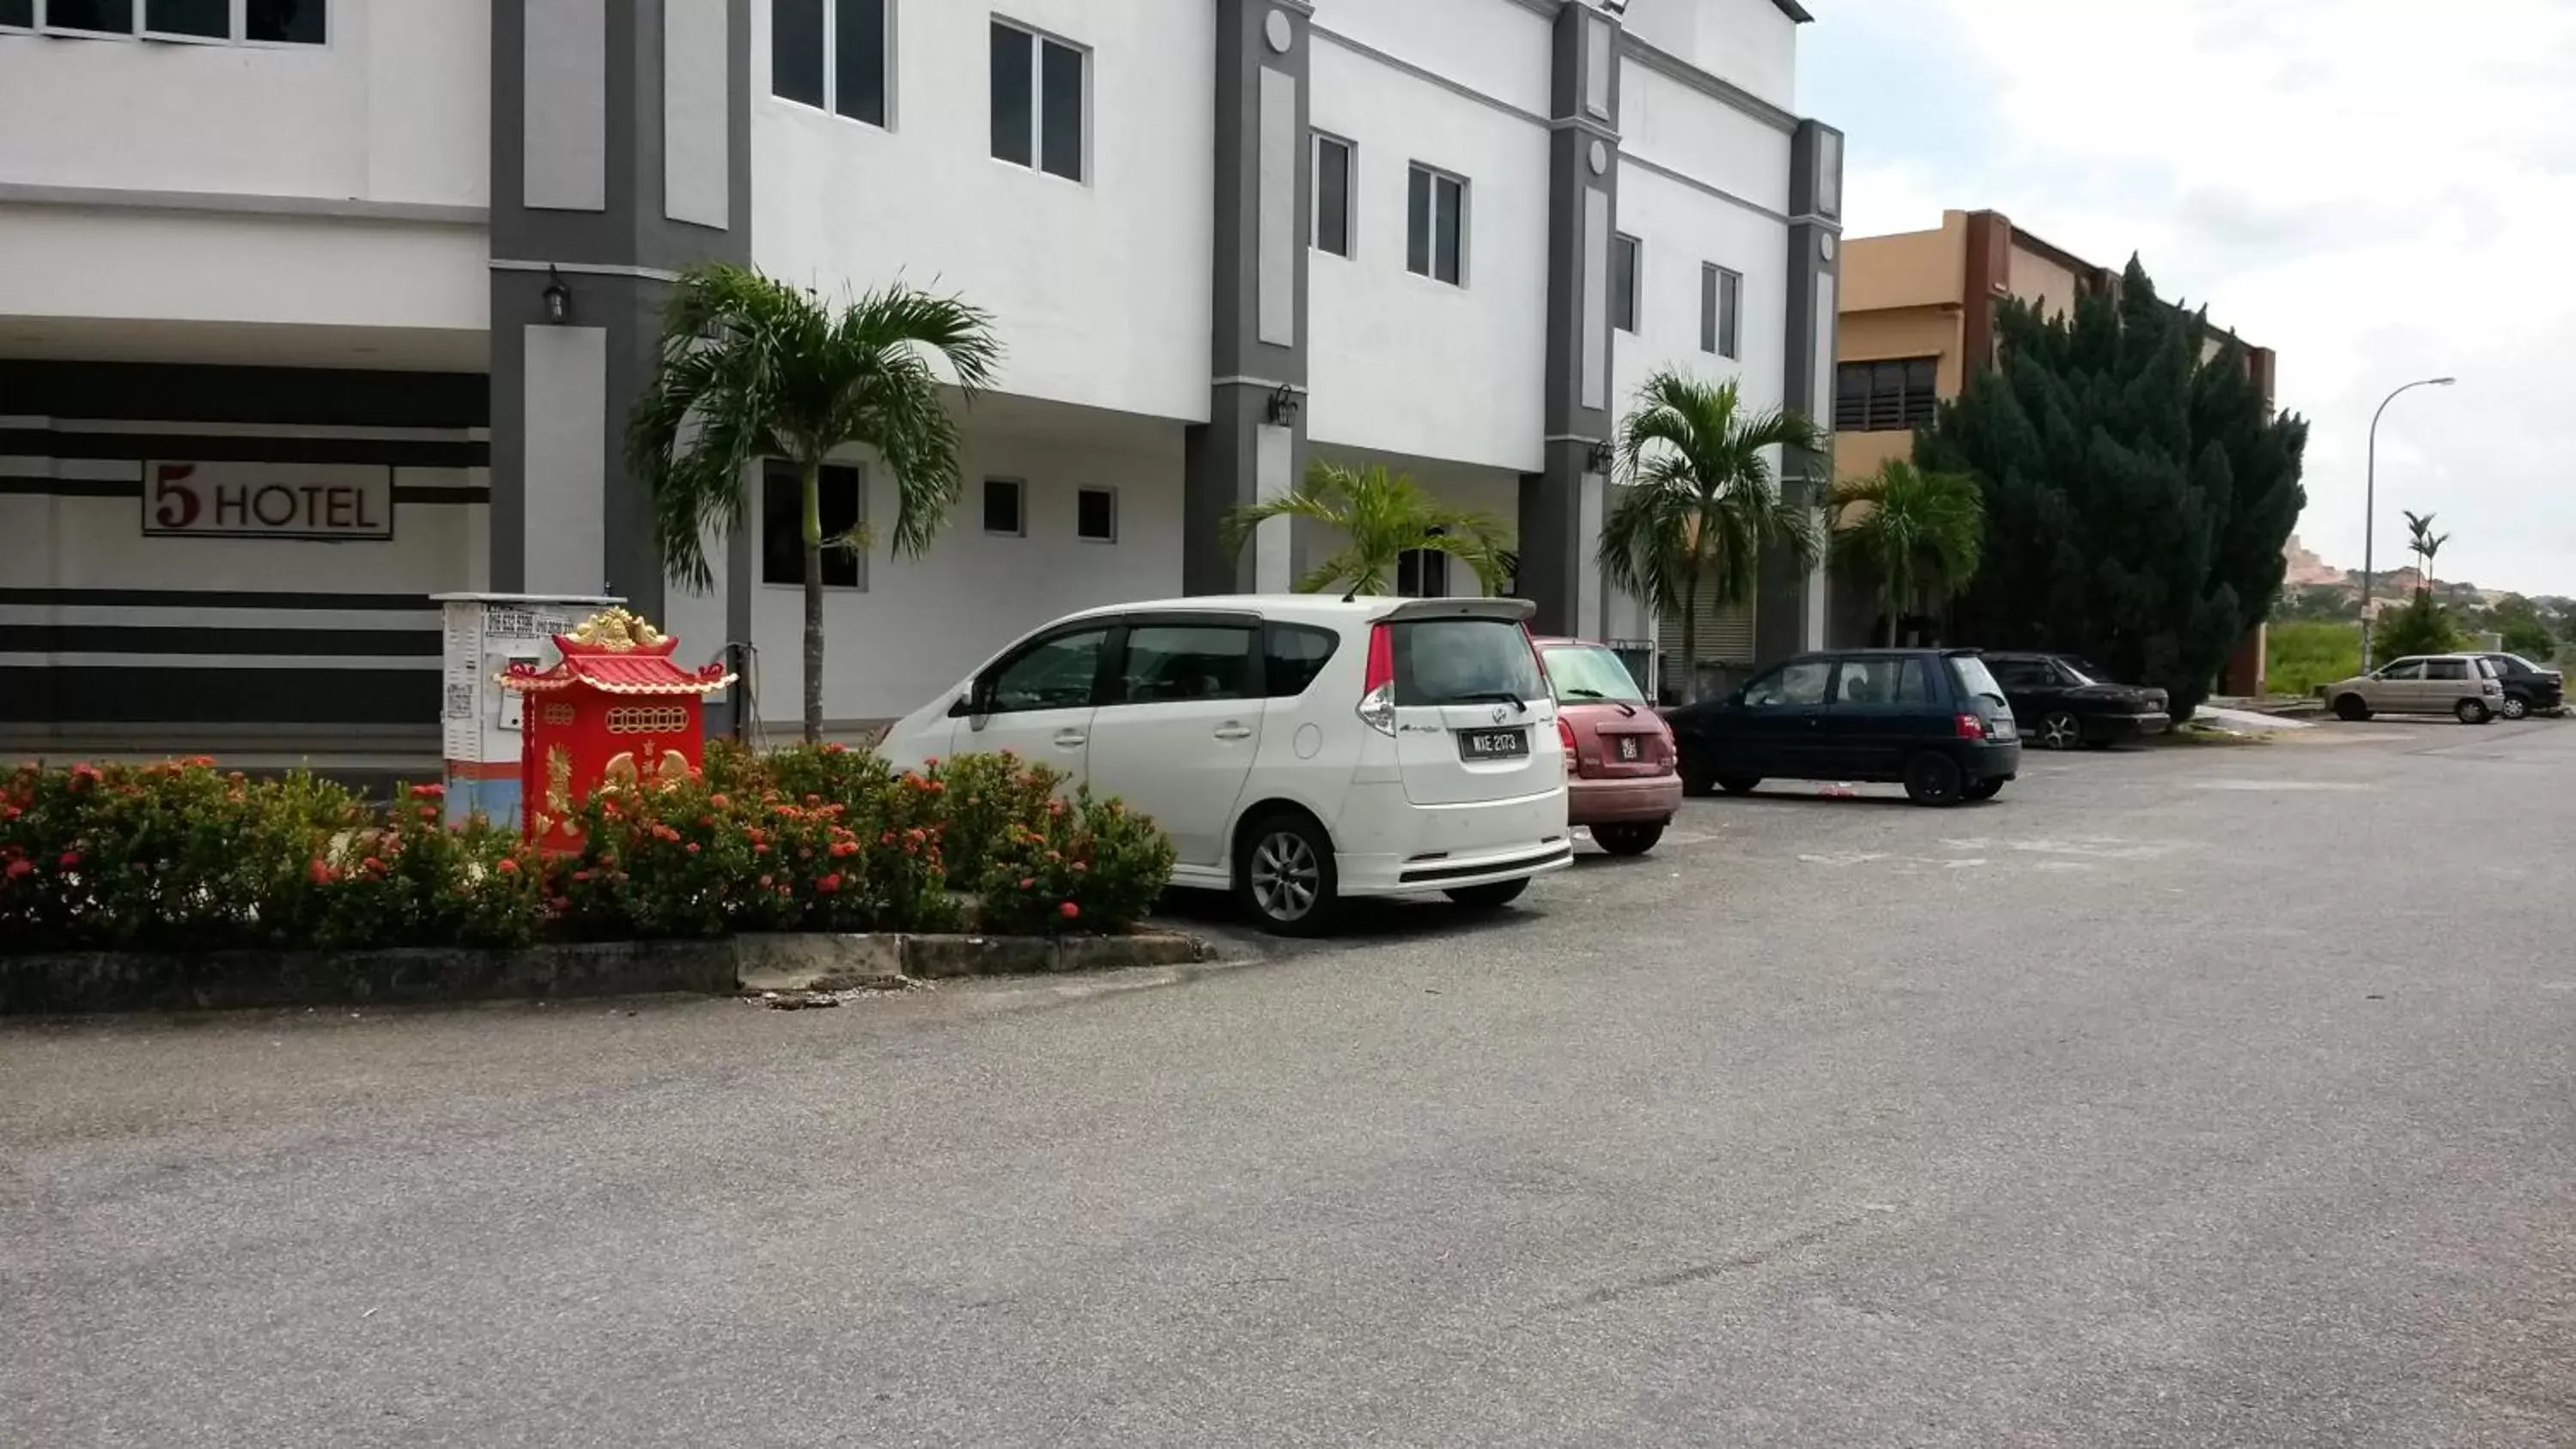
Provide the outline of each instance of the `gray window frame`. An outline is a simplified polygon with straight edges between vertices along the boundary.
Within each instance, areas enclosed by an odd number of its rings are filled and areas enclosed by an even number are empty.
[[[1741,360],[1741,326],[1743,277],[1741,273],[1715,263],[1704,263],[1702,270],[1700,351],[1729,360]]]
[[[1028,535],[1030,485],[1024,477],[993,475],[984,478],[979,496],[979,521],[986,536],[1024,538]],[[1010,530],[996,529],[990,525],[990,506],[996,486],[1012,489],[1016,527]]]
[[[1119,541],[1120,492],[1115,486],[1095,485],[1081,485],[1076,489],[1075,532],[1078,541],[1114,545]],[[1089,495],[1099,495],[1108,499],[1109,525],[1107,534],[1094,534],[1083,531],[1081,509],[1083,499]]]
[[[777,7],[786,0],[771,0],[772,58],[771,99],[879,130],[893,132],[896,122],[896,18],[899,7],[897,0],[878,0],[882,29],[879,84],[884,118],[876,122],[840,109],[841,68],[839,38],[844,0],[821,0],[823,24],[820,40],[820,65],[824,91],[819,104],[779,92],[775,61],[775,37],[777,30]]]
[[[787,470],[787,483],[798,483],[791,460],[765,457],[760,464],[759,530],[752,565],[755,583],[761,587],[802,591],[803,580],[774,580],[769,577],[767,494],[775,470]],[[853,462],[827,462],[822,465],[821,487],[831,490],[845,476],[854,488],[855,504],[853,531],[865,530],[869,517],[869,479],[866,465]],[[828,579],[831,552],[825,554],[827,578],[822,587],[828,592],[868,593],[870,582],[868,550],[856,547],[847,553],[853,564],[853,582],[835,583]],[[797,541],[801,572],[801,536]],[[797,518],[801,525],[801,499]]]
[[[313,0],[320,8],[322,38],[318,41],[251,38],[248,26],[250,0],[226,0],[227,32],[221,36],[151,28],[151,0],[131,0],[127,30],[103,30],[61,25],[49,21],[47,0],[30,0],[28,24],[0,23],[0,33],[49,35],[69,39],[108,40],[129,39],[164,44],[198,45],[305,51],[331,48],[337,39],[332,0]]]
[[[1406,216],[1406,269],[1408,274],[1462,289],[1469,285],[1472,269],[1472,182],[1465,176],[1417,160],[1408,162]],[[1456,237],[1457,263],[1455,277],[1440,277],[1439,214],[1440,187],[1444,182],[1455,187],[1458,199]],[[1417,175],[1427,178],[1428,188],[1425,222],[1427,228],[1423,270],[1413,267],[1412,195],[1413,179]]]
[[[993,148],[995,138],[988,135],[988,155],[997,162],[1082,186],[1090,186],[1093,176],[1093,48],[1077,40],[995,11],[989,17],[988,31],[1009,30],[1027,37],[1030,43],[1029,160],[1025,163],[997,154]],[[1050,44],[1075,53],[1080,63],[1080,93],[1077,106],[1076,175],[1069,177],[1046,166],[1047,113],[1046,48]],[[985,74],[990,87],[989,58]]]
[[[1357,258],[1357,205],[1359,164],[1357,143],[1338,134],[1310,128],[1313,174],[1315,178],[1315,202],[1310,244],[1314,250],[1349,260]],[[1341,148],[1344,158],[1342,197],[1343,225],[1343,248],[1337,249],[1326,244],[1323,235],[1323,149],[1327,144]]]

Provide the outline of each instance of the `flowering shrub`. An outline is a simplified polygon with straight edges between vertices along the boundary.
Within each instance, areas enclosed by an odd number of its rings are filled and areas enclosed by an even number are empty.
[[[1143,917],[1169,879],[1173,852],[1160,830],[1114,801],[1058,798],[1059,774],[1006,756],[971,756],[900,774],[871,754],[822,745],[756,756],[721,743],[709,746],[702,774],[595,793],[579,811],[580,851],[540,854],[509,824],[446,825],[440,786],[412,786],[381,806],[310,775],[254,780],[199,759],[143,766],[22,767],[0,777],[0,953],[94,949],[184,951],[247,947],[353,949],[393,946],[511,946],[545,935],[600,939],[712,936],[741,931],[953,931],[970,923],[957,891],[982,893],[974,924],[995,932],[1110,931]]]
[[[1157,827],[1116,800],[1098,801],[1085,789],[1072,802],[1050,798],[1029,820],[1012,822],[988,862],[982,881],[982,922],[987,930],[1013,934],[1058,934],[1113,929],[1146,916],[1168,880],[1175,860],[1171,841]]]

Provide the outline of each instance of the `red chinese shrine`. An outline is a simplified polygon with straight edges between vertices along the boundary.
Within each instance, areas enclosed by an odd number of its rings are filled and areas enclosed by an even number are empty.
[[[516,662],[496,682],[524,698],[521,788],[524,831],[541,846],[570,850],[582,843],[575,812],[595,789],[636,787],[649,778],[684,779],[703,755],[703,701],[731,684],[735,676],[714,663],[692,673],[672,661],[678,642],[621,607],[594,614],[571,633],[552,637],[562,658],[548,669]]]

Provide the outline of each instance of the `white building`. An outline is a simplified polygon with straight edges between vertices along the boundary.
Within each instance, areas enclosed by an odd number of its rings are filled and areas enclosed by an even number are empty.
[[[677,268],[715,258],[837,291],[902,278],[960,292],[996,314],[1007,350],[1001,387],[970,410],[967,500],[926,558],[875,557],[831,580],[827,714],[848,727],[900,714],[1019,630],[1065,610],[1124,598],[1284,585],[1317,541],[1275,525],[1238,560],[1217,545],[1225,510],[1290,486],[1310,456],[1387,462],[1519,529],[1520,578],[1547,628],[1634,641],[1654,631],[1591,562],[1604,488],[1598,447],[1636,383],[1665,363],[1740,379],[1752,402],[1816,411],[1831,361],[1841,138],[1793,110],[1797,3],[1787,0],[518,0],[0,0],[0,729],[22,749],[202,747],[210,738],[434,752],[439,644],[432,592],[617,592],[707,657],[729,638],[757,645],[765,717],[797,712],[800,563],[747,529],[708,596],[664,585],[618,439],[649,359],[656,308]],[[1769,578],[1757,621],[1764,654],[1821,637],[1821,588]],[[838,515],[891,516],[890,487],[859,457],[830,480]],[[1712,635],[1721,655],[1755,650],[1750,614]]]

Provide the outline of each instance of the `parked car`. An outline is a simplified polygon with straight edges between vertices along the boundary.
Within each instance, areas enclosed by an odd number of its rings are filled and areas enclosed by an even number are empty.
[[[1805,654],[1767,670],[1722,699],[1677,709],[1668,717],[1678,744],[1681,777],[1688,792],[1745,794],[1769,778],[1900,782],[1915,803],[1943,806],[1993,798],[2018,772],[2021,746],[2005,693],[1974,650],[1870,649]]]
[[[1613,855],[1634,856],[1652,850],[1682,802],[1682,785],[1676,770],[1672,731],[1649,704],[1626,664],[1607,646],[1576,640],[1546,637],[1538,641],[1541,661],[1557,697],[1560,735],[1574,769],[1568,784],[1570,824],[1589,828],[1594,842]]]
[[[1306,935],[1327,929],[1348,897],[1441,894],[1472,908],[1497,908],[1520,896],[1532,878],[1570,863],[1565,754],[1554,701],[1523,623],[1533,606],[1520,600],[1236,596],[1125,605],[1075,613],[1024,636],[889,731],[882,751],[898,767],[962,753],[1008,751],[1045,764],[1156,819],[1175,844],[1177,885],[1232,890],[1263,928]]]
[[[2504,709],[2505,695],[2496,671],[2483,656],[2471,654],[2404,656],[2373,672],[2318,687],[2318,694],[2343,721],[2364,721],[2379,713],[2455,715],[2462,723],[2484,724]]]
[[[2565,708],[2562,672],[2537,664],[2519,655],[2502,652],[2488,652],[2480,656],[2497,672],[2503,691],[2503,700],[2499,711],[2507,720],[2519,720],[2532,713],[2555,714]]]
[[[2170,729],[2169,697],[2164,690],[2110,683],[2107,675],[2072,656],[2051,653],[1987,652],[1980,656],[2005,693],[2023,739],[2042,748],[2061,751],[2081,745],[2099,749],[2164,733]]]

